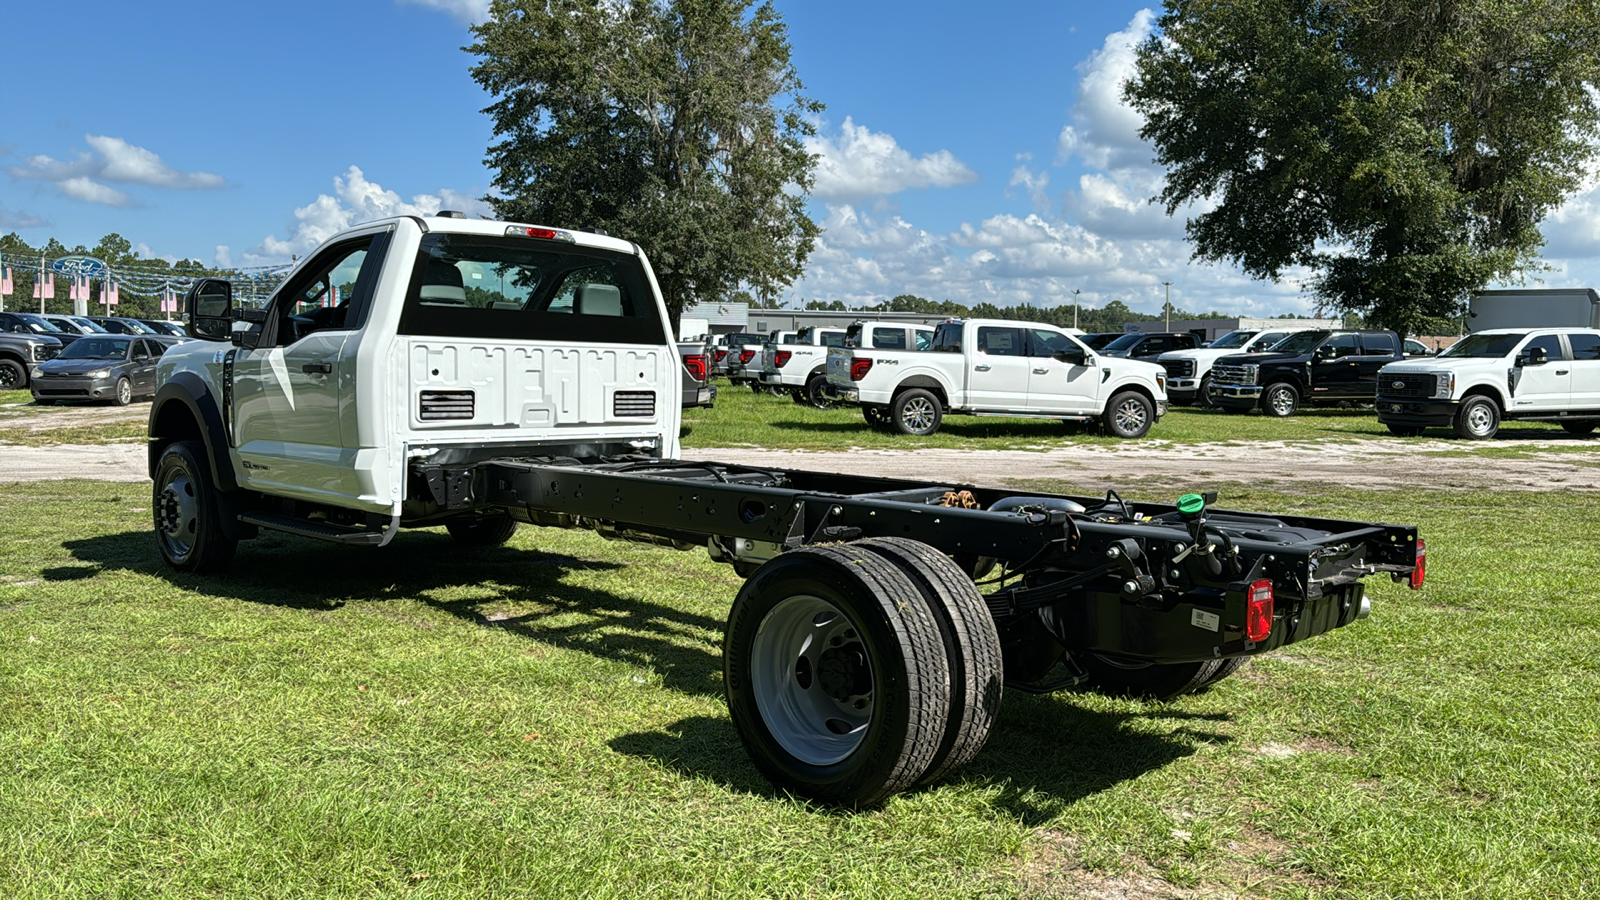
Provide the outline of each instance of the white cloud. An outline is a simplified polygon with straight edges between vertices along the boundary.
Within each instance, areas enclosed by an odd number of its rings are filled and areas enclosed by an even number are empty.
[[[1008,186],[1013,187],[1022,187],[1027,193],[1035,211],[1041,213],[1047,212],[1051,204],[1047,191],[1050,179],[1047,172],[1032,172],[1024,162],[1013,170]]]
[[[131,198],[125,193],[93,181],[86,177],[79,176],[64,179],[56,182],[56,186],[68,197],[86,202],[119,207],[131,204]]]
[[[912,188],[951,187],[977,181],[979,176],[944,149],[914,158],[891,135],[873,132],[847,118],[836,138],[814,136],[806,140],[807,149],[817,156],[813,194],[825,200],[846,201],[885,196]]]
[[[227,245],[220,244],[215,247],[214,254],[213,265],[220,268],[229,268],[234,265],[232,260],[230,247]]]
[[[490,0],[399,0],[401,3],[426,7],[446,12],[464,23],[473,24],[484,22],[488,19]]]
[[[365,222],[401,215],[432,216],[442,209],[455,209],[472,216],[489,214],[488,205],[466,194],[447,189],[434,194],[416,194],[408,202],[397,193],[367,179],[359,167],[351,165],[345,174],[334,178],[334,195],[323,194],[293,212],[296,223],[285,240],[270,234],[255,248],[243,255],[247,264],[274,262],[310,251],[337,232]]]
[[[130,144],[121,138],[98,135],[84,135],[93,153],[78,152],[72,160],[58,160],[46,155],[34,155],[22,158],[23,165],[10,167],[8,171],[13,177],[52,183],[66,196],[86,202],[115,206],[125,206],[131,203],[129,195],[101,183],[110,182],[173,189],[210,189],[224,187],[226,183],[222,176],[207,172],[182,172],[167,165],[153,151]]]
[[[1135,73],[1136,45],[1151,33],[1156,15],[1149,9],[1142,9],[1134,15],[1126,29],[1108,35],[1100,49],[1076,67],[1079,74],[1078,97],[1071,114],[1072,123],[1063,128],[1058,139],[1057,162],[1062,165],[1075,156],[1096,169],[1113,170],[1152,166],[1152,155],[1149,145],[1137,137],[1143,118],[1123,101],[1123,84]]]

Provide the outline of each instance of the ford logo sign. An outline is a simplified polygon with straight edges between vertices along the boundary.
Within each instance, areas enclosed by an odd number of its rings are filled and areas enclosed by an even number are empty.
[[[1405,381],[1394,381],[1391,385],[1393,389],[1400,390],[1405,388]]]

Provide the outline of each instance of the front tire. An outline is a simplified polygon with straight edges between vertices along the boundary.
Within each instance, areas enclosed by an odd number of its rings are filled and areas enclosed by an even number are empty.
[[[120,377],[116,384],[116,392],[112,402],[117,406],[126,406],[130,404],[132,400],[132,388],[131,381],[126,377]]]
[[[201,574],[222,571],[230,564],[237,547],[237,539],[230,536],[224,526],[222,496],[212,479],[210,469],[205,463],[205,446],[196,440],[171,443],[162,452],[154,479],[152,509],[157,543],[164,560],[174,569]]]
[[[1209,372],[1203,376],[1199,384],[1196,397],[1193,405],[1202,408],[1208,409],[1215,408],[1215,405],[1210,397],[1209,390],[1211,383],[1211,376]]]
[[[0,390],[23,390],[29,388],[29,377],[27,368],[21,364],[11,359],[0,359]]]
[[[950,675],[939,627],[916,585],[889,561],[865,549],[848,545],[803,547],[765,562],[745,583],[732,607],[724,640],[725,687],[730,716],[753,763],[775,787],[824,802],[866,807],[915,784],[935,759],[950,713]]]
[[[1271,416],[1281,418],[1291,416],[1297,411],[1300,401],[1300,395],[1297,389],[1292,385],[1282,382],[1269,386],[1262,398],[1261,405],[1264,412]]]
[[[1486,440],[1494,437],[1498,430],[1501,419],[1501,412],[1497,403],[1491,398],[1480,394],[1471,396],[1463,400],[1457,410],[1453,424],[1453,428],[1458,437],[1470,440]]]
[[[906,390],[895,396],[890,406],[891,423],[897,432],[911,436],[927,436],[936,432],[942,422],[943,408],[938,396],[925,389],[916,388]]]
[[[466,546],[483,547],[497,546],[506,543],[518,530],[518,522],[507,515],[488,515],[473,519],[447,523],[445,527],[452,538]]]
[[[1588,421],[1565,421],[1560,423],[1563,430],[1572,435],[1581,437],[1586,436],[1592,433],[1600,423],[1592,420]]]
[[[1155,420],[1155,412],[1153,404],[1147,396],[1135,391],[1125,391],[1112,397],[1103,415],[1104,426],[1108,432],[1120,438],[1129,439],[1140,438],[1147,434]]]

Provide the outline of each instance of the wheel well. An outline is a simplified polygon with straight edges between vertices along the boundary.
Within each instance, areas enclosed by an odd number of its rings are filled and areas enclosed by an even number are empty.
[[[934,393],[939,399],[942,406],[949,407],[948,397],[942,385],[936,380],[927,376],[918,375],[910,377],[895,387],[892,397],[896,397],[908,390],[915,389],[924,389]]]
[[[1152,409],[1154,409],[1156,402],[1152,392],[1142,385],[1134,384],[1120,386],[1115,390],[1111,396],[1122,393],[1129,392],[1137,393],[1143,396],[1152,405]]]
[[[1487,385],[1477,385],[1464,392],[1462,396],[1463,401],[1472,396],[1486,396],[1494,402],[1499,410],[1503,413],[1508,406],[1497,390]]]
[[[8,360],[19,363],[26,368],[30,362],[13,351],[0,351],[0,359]]]
[[[157,460],[166,447],[175,442],[191,440],[204,442],[204,435],[199,423],[186,405],[180,401],[168,400],[152,413],[149,427],[150,459]]]

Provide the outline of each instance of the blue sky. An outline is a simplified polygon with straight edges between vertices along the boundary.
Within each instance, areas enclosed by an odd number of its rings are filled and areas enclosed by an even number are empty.
[[[480,211],[492,177],[482,162],[491,127],[479,110],[490,101],[468,77],[467,24],[484,16],[488,0],[349,0],[255,4],[202,2],[111,3],[74,4],[70,38],[50,4],[13,3],[0,20],[9,39],[0,66],[6,114],[0,121],[0,227],[39,245],[52,235],[70,246],[118,231],[150,255],[242,266],[285,261],[345,225],[399,212]],[[1143,201],[1159,189],[1160,175],[1117,93],[1135,41],[1148,32],[1155,10],[1140,3],[777,0],[808,95],[826,104],[813,150],[821,156],[811,211],[826,230],[791,298],[872,302],[905,292],[966,302],[1070,304],[1074,288],[1091,307],[1117,298],[1140,310],[1158,311],[1169,280],[1175,305],[1250,315],[1310,311],[1296,283],[1256,283],[1229,267],[1190,264],[1181,224]],[[1572,198],[1547,224],[1547,286],[1600,286],[1600,188]]]

